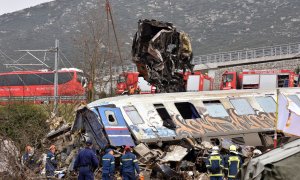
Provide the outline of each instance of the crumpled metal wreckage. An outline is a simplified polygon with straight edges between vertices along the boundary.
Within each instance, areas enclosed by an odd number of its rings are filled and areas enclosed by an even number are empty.
[[[157,87],[160,92],[173,92],[184,91],[184,86],[183,75],[186,70],[193,71],[193,66],[191,63],[193,55],[192,50],[191,41],[189,37],[185,32],[176,30],[172,23],[146,19],[144,20],[139,20],[138,25],[138,30],[134,37],[132,48],[132,52],[133,62],[137,65],[137,69],[142,77],[151,84]]]
[[[203,179],[207,179],[204,160],[208,155],[213,144],[206,141],[201,142],[200,144],[195,141],[185,139],[179,144],[172,144],[161,147],[144,143],[137,144],[133,149],[138,158],[141,169],[154,177],[164,179],[198,179],[204,175]],[[107,148],[109,144],[104,134],[100,133],[101,128],[101,124],[97,123],[98,119],[92,111],[83,111],[87,108],[84,108],[80,110],[72,127],[65,128],[67,127],[64,125],[55,131],[50,132],[47,136],[47,141],[48,141],[54,144],[58,147],[58,159],[61,160],[60,164],[62,165],[61,169],[67,169],[68,173],[67,177],[72,176],[73,164],[79,149],[84,146],[84,139],[88,136],[94,140],[97,149],[103,149]],[[122,155],[123,149],[122,147],[113,147],[115,152],[116,160]],[[224,140],[220,145],[225,151],[230,144],[235,144],[228,140]],[[98,170],[98,176],[101,169]]]

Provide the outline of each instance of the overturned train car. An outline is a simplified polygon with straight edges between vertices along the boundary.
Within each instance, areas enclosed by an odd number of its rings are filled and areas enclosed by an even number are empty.
[[[273,138],[276,107],[276,90],[231,90],[229,91],[194,92],[178,93],[158,94],[123,96],[101,99],[91,103],[86,107],[78,110],[75,122],[72,128],[73,132],[83,128],[85,133],[93,137],[99,147],[104,148],[108,146],[121,147],[125,145],[134,146],[134,150],[140,157],[139,161],[145,165],[165,173],[165,176],[178,176],[178,172],[184,169],[203,171],[203,160],[208,148],[205,142],[214,145],[221,145],[224,149],[228,142],[235,144],[241,147],[246,146],[253,146],[262,150],[273,146]],[[299,99],[300,88],[287,88],[280,91],[292,99]],[[282,142],[289,139],[281,133]]]

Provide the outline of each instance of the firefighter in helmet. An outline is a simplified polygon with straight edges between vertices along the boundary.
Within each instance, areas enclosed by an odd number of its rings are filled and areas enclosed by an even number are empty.
[[[238,180],[239,178],[237,176],[241,168],[243,162],[237,151],[237,147],[235,145],[231,145],[229,149],[230,151],[230,153],[224,158],[225,166],[226,171],[227,169],[227,174],[228,180]]]
[[[219,153],[219,148],[218,146],[214,146],[212,149],[212,153],[208,156],[205,162],[207,170],[208,170],[210,178],[210,180],[222,180],[223,176],[223,171],[222,171],[224,166],[223,159],[223,158]]]

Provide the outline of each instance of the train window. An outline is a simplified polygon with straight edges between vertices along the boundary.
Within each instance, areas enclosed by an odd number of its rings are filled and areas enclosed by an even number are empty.
[[[23,86],[24,84],[22,77],[22,75],[12,74],[14,75],[4,75],[0,76],[0,85],[3,86]]]
[[[0,78],[0,86],[6,86],[7,84],[7,79],[5,75],[1,75]]]
[[[43,85],[50,85],[54,84],[54,73],[45,73],[41,74],[32,74],[39,77],[40,79],[40,84]],[[74,72],[59,72],[58,75],[58,84],[63,84],[68,82],[72,80]]]
[[[231,104],[233,105],[238,115],[242,115],[255,114],[254,110],[253,109],[247,100],[242,98],[238,98],[240,99],[230,99]]]
[[[271,113],[276,112],[276,104],[273,98],[269,96],[265,97],[257,97],[255,98],[258,103],[264,111],[264,112]]]
[[[40,83],[41,77],[39,75],[35,74],[24,74],[23,77],[24,83],[27,85],[39,85]]]
[[[72,80],[73,78],[73,76],[74,72],[61,72],[59,73],[58,74],[58,84],[63,84],[68,82]]]
[[[108,121],[108,124],[114,126],[118,125],[118,123],[116,119],[113,111],[105,111],[105,114]]]
[[[54,83],[54,73],[39,73],[35,74],[14,74],[4,75],[0,76],[0,86],[14,86],[33,85],[53,85]],[[59,72],[58,77],[58,84],[61,84],[66,83],[72,80],[74,72]]]
[[[297,95],[288,95],[288,98],[292,100],[299,108],[300,106],[300,100]]]
[[[126,113],[134,125],[135,124],[140,124],[144,123],[144,122],[138,112],[134,106],[125,106],[123,107]]]
[[[220,140],[217,138],[211,138],[210,141],[213,146],[219,146],[220,144]]]
[[[46,73],[42,74],[33,74],[33,76],[37,76],[40,77],[40,85],[50,85],[54,84],[54,74],[52,73]]]
[[[200,118],[200,116],[193,104],[192,104],[188,102],[178,102],[180,103],[175,103],[176,108],[177,108],[181,115],[184,119],[193,119]]]
[[[156,110],[163,121],[163,126],[168,127],[166,128],[174,129],[176,128],[176,124],[173,121],[169,114],[165,108],[163,104],[154,104],[154,106],[156,109]]]
[[[203,103],[206,108],[208,112],[209,116],[214,117],[227,117],[229,116],[226,110],[219,100],[214,100],[216,101],[203,101]]]
[[[119,75],[117,82],[120,83],[127,81],[126,80],[125,76],[123,75]]]

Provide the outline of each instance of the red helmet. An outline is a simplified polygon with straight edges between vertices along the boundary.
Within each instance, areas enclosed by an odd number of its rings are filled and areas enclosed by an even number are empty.
[[[131,150],[131,147],[127,145],[126,145],[124,149],[124,150],[128,152],[129,151]]]

